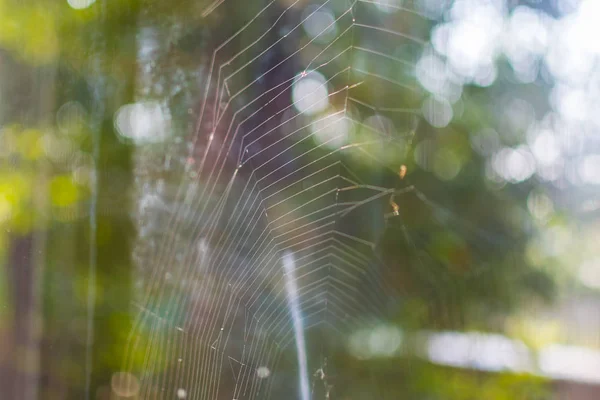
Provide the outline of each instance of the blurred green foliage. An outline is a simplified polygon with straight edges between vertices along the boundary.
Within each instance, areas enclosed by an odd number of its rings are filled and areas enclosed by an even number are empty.
[[[107,384],[112,373],[120,369],[123,349],[131,327],[133,226],[131,204],[134,168],[132,145],[117,137],[112,118],[119,106],[135,101],[138,75],[136,37],[141,24],[166,33],[176,24],[182,31],[172,49],[161,49],[165,62],[155,75],[168,75],[173,69],[197,67],[196,49],[186,51],[186,42],[193,42],[195,30],[206,28],[200,17],[206,2],[184,1],[99,1],[84,10],[72,10],[65,1],[26,1],[0,0],[0,56],[14,61],[14,70],[25,69],[24,81],[43,71],[54,70],[49,79],[38,84],[56,86],[55,104],[46,105],[44,118],[22,121],[16,112],[4,118],[0,135],[0,257],[7,272],[11,264],[10,249],[19,239],[42,232],[47,239],[43,263],[34,267],[43,270],[43,352],[41,373],[48,383],[39,398],[82,398],[85,380],[84,371],[87,304],[90,285],[94,285],[95,299],[94,387]],[[406,181],[417,182],[421,191],[446,203],[435,210],[411,194],[399,201],[402,223],[392,219],[381,239],[391,268],[390,282],[402,296],[404,306],[397,311],[397,324],[414,329],[470,329],[508,331],[526,338],[533,335],[510,315],[524,303],[548,300],[554,296],[553,276],[532,265],[527,256],[528,236],[523,194],[494,190],[483,174],[485,160],[473,152],[467,135],[492,123],[486,98],[464,96],[464,114],[445,129],[419,127],[419,135],[442,154],[427,172],[415,164],[416,141],[405,156],[385,148],[378,154],[385,167],[396,174],[402,164],[407,167]],[[407,374],[401,385],[388,387],[379,380],[378,386],[391,398],[398,398],[407,387],[412,398],[460,400],[481,399],[499,400],[548,398],[541,378],[509,374],[486,374],[442,368],[417,362],[406,365],[387,361],[367,367],[391,379]],[[364,85],[357,96],[368,99],[378,94],[395,102],[413,102],[395,90]],[[85,117],[71,116],[59,126],[55,116],[62,104],[73,100],[85,105]],[[238,3],[229,16],[232,28],[254,15],[259,4]],[[10,289],[10,274],[0,274],[0,303],[9,304],[19,298]],[[134,368],[145,363],[155,364],[156,372],[169,368],[159,356],[148,360],[143,352],[134,355]],[[422,254],[417,254],[400,240],[406,228],[421,241]],[[354,154],[352,160],[370,173],[380,173],[364,155]],[[0,323],[6,328],[13,317],[6,307],[0,308]],[[91,263],[98,269],[95,283],[90,283]],[[350,360],[347,369],[360,368],[360,360]],[[476,230],[480,228],[494,237],[486,241]],[[368,142],[370,133],[361,130],[356,136]],[[460,210],[460,215],[449,215],[440,209]],[[368,380],[358,377],[355,384],[369,386]],[[91,214],[97,215],[96,225],[89,226]],[[142,350],[147,337],[136,338]],[[11,79],[4,70],[0,79]],[[448,224],[457,228],[449,232]]]

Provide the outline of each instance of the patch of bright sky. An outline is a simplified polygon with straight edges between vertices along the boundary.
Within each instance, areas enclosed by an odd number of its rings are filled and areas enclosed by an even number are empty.
[[[459,75],[467,82],[474,82],[478,76],[487,76],[494,67],[494,62],[500,50],[498,44],[500,38],[503,33],[503,24],[505,9],[503,1],[456,0],[448,13],[448,21],[437,26],[432,33],[432,43],[437,52],[446,57],[453,71]]]
[[[510,182],[519,182],[536,174],[542,179],[559,184],[564,175],[572,185],[600,184],[600,162],[596,162],[600,156],[586,153],[590,147],[586,143],[597,141],[600,125],[600,114],[594,111],[600,107],[600,25],[600,2],[595,0],[555,0],[555,7],[564,14],[556,19],[542,11],[522,5],[509,9],[507,0],[456,0],[452,2],[437,0],[422,0],[415,4],[422,12],[435,2],[444,11],[442,21],[432,29],[431,47],[426,48],[416,66],[416,76],[421,85],[433,95],[423,106],[424,117],[435,126],[445,126],[454,117],[433,107],[431,99],[445,99],[450,104],[455,104],[461,98],[463,85],[490,86],[497,78],[496,65],[500,56],[505,56],[512,68],[514,77],[523,83],[531,83],[537,79],[543,64],[548,72],[549,81],[554,83],[548,99],[552,110],[544,117],[544,121],[536,121],[534,113],[531,118],[524,119],[518,116],[533,107],[526,101],[518,99],[519,104],[514,104],[517,110],[505,121],[510,129],[502,134],[507,135],[512,131],[527,132],[527,145],[517,149],[496,147],[491,164],[497,176]],[[483,144],[473,143],[474,148],[479,149]],[[471,140],[483,139],[473,134]],[[442,106],[442,111],[452,110]]]

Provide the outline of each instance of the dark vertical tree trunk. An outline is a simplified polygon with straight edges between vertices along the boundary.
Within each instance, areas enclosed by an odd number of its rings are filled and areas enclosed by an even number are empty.
[[[40,363],[42,317],[41,300],[41,283],[43,279],[47,220],[47,164],[44,160],[31,164],[27,161],[14,159],[2,164],[1,168],[22,170],[23,175],[32,180],[35,190],[30,201],[25,201],[19,205],[27,210],[22,217],[24,225],[14,229],[7,224],[6,233],[8,239],[6,243],[7,249],[5,271],[0,271],[5,277],[3,284],[6,291],[6,304],[0,302],[1,313],[5,318],[0,325],[0,398],[29,400],[37,398],[40,378]],[[54,83],[56,70],[53,65],[41,67],[28,65],[6,53],[0,53],[0,62],[3,66],[5,74],[1,83],[11,100],[2,105],[6,115],[1,116],[0,125],[15,123],[34,128],[43,127],[54,117],[55,105]]]
[[[14,399],[24,398],[27,386],[32,384],[35,379],[35,371],[28,371],[29,350],[33,343],[34,338],[31,321],[33,316],[34,294],[34,270],[33,253],[34,243],[32,235],[13,237],[11,241],[8,266],[8,286],[10,306],[12,310],[11,329],[7,330],[2,345],[4,349],[2,357],[3,361],[0,367],[0,385],[3,389],[3,397]]]

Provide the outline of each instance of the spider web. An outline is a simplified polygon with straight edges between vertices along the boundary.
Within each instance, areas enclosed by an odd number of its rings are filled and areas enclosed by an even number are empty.
[[[129,337],[124,369],[133,372],[141,383],[140,398],[255,399],[286,397],[329,398],[336,366],[332,358],[354,330],[384,322],[397,301],[397,289],[388,284],[395,271],[382,258],[381,239],[386,229],[398,229],[402,250],[416,254],[416,268],[438,286],[426,265],[427,257],[417,236],[404,226],[406,204],[418,204],[430,208],[440,221],[467,236],[479,235],[475,229],[433,201],[412,184],[405,165],[421,120],[422,93],[414,83],[414,61],[405,56],[404,47],[423,49],[428,31],[408,22],[425,18],[410,7],[364,0],[328,0],[310,9],[301,0],[284,4],[272,0],[213,50],[194,134],[187,143],[188,155],[176,189],[176,205],[161,224],[162,236],[153,254],[143,257],[148,278],[135,305],[139,312]],[[303,37],[303,25],[324,10],[332,11],[336,18],[312,37]],[[206,8],[202,16],[209,19],[229,3],[219,0]],[[311,83],[300,95],[292,95],[294,88],[307,81]]]

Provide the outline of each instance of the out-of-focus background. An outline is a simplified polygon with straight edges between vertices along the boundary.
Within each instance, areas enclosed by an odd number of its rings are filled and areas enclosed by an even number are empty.
[[[596,399],[600,397],[600,20],[600,1],[587,0],[0,0],[0,399],[451,399]]]

